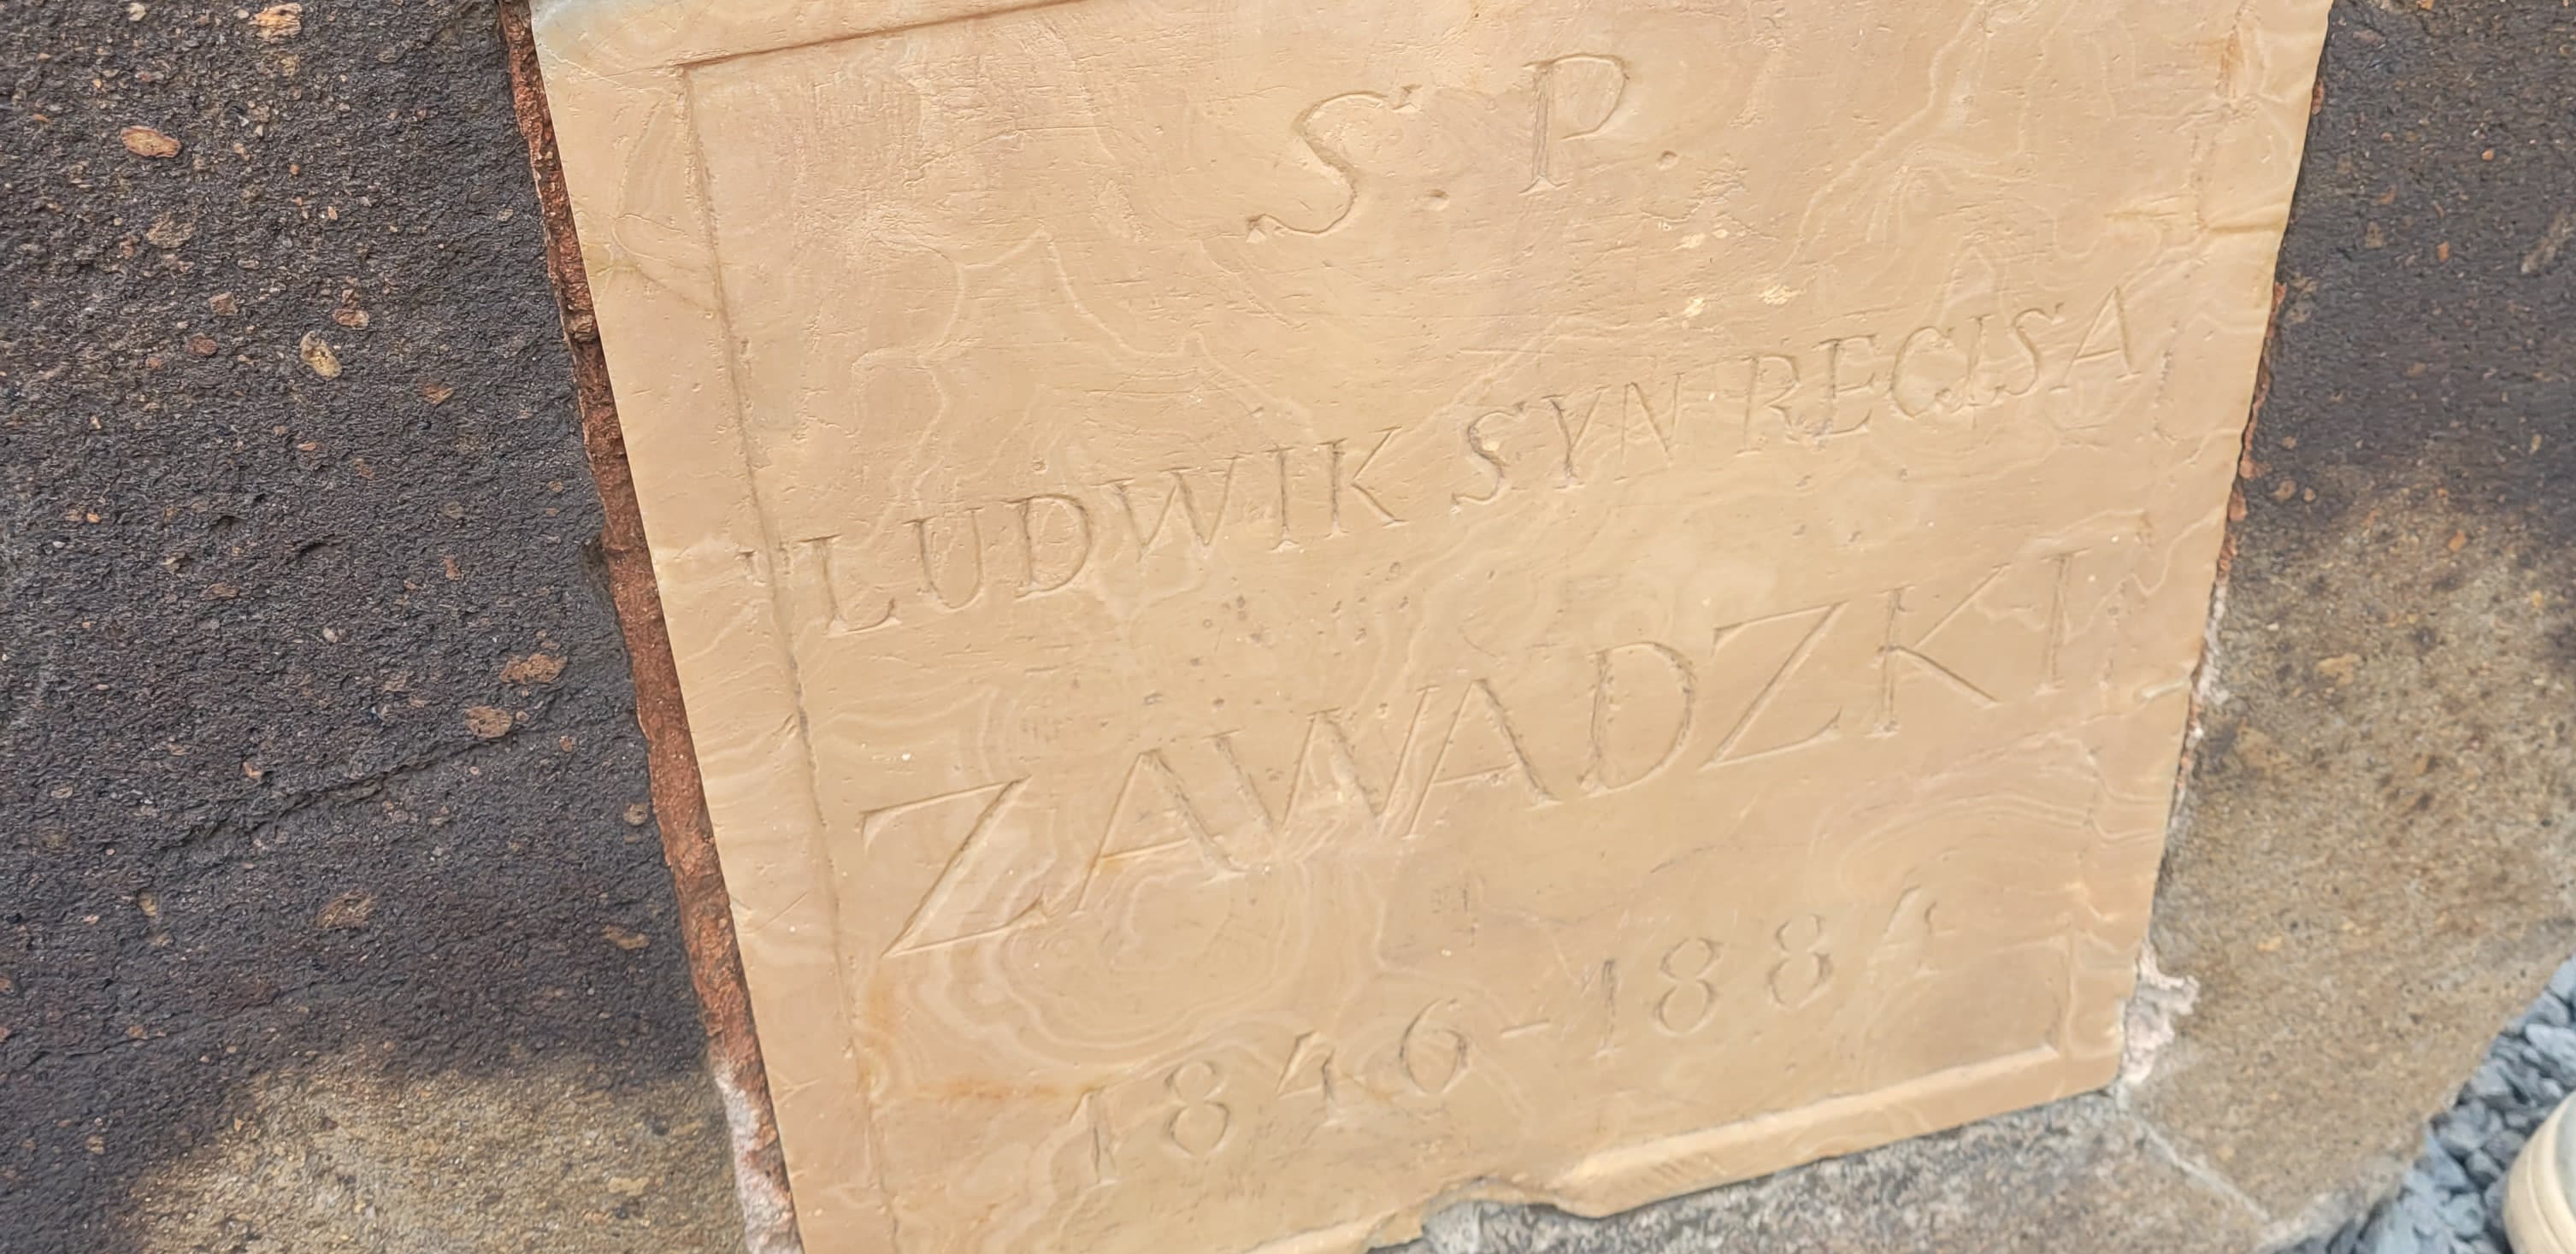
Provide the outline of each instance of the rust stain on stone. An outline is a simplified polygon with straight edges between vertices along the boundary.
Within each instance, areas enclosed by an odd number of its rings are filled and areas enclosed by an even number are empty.
[[[637,715],[647,740],[653,810],[660,820],[665,858],[673,876],[684,944],[709,1039],[711,1064],[731,1121],[737,1182],[751,1254],[789,1254],[800,1249],[765,1074],[695,753],[604,357],[595,333],[591,294],[566,193],[525,0],[509,0],[499,8],[518,122],[527,146],[546,234],[547,262],[566,332],[583,439],[603,507],[602,545],[612,594],[633,670]]]

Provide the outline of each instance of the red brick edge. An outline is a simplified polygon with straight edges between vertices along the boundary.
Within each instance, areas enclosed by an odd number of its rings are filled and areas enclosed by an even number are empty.
[[[637,717],[646,738],[652,800],[675,889],[682,938],[708,1038],[709,1065],[725,1103],[749,1254],[796,1254],[801,1248],[725,886],[678,678],[558,155],[525,0],[507,0],[498,8],[518,124],[527,145],[546,236],[546,258],[571,359],[582,438],[603,507],[602,542],[610,586],[633,673]]]

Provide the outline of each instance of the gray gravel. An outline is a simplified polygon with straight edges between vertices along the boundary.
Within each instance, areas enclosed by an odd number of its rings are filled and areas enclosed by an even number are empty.
[[[2576,959],[2557,971],[2543,995],[2498,1038],[2450,1109],[2432,1120],[2421,1155],[2391,1196],[2354,1225],[2290,1248],[2282,1254],[2499,1254],[2510,1249],[2503,1227],[2505,1175],[2527,1138],[2576,1082]]]

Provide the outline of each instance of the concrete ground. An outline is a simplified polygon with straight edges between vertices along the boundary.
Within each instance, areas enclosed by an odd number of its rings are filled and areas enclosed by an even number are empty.
[[[0,8],[0,59],[12,82],[0,153],[0,232],[10,307],[0,326],[0,1033],[0,1249],[15,1254],[724,1250],[739,1240],[723,1125],[673,918],[627,666],[591,548],[602,522],[572,418],[571,383],[493,9],[476,3],[308,0],[299,11],[153,0],[19,0]]]
[[[555,303],[494,11],[479,0],[312,0],[293,6],[14,0],[0,7],[11,103],[0,136],[0,263],[9,278],[0,360],[0,1249],[15,1254],[736,1250],[741,1243],[723,1119],[681,947]],[[2575,947],[2576,421],[2576,12],[2551,0],[2349,0],[2336,6],[2306,177],[2285,251],[2272,386],[2251,448],[2216,674],[2155,925],[2164,981],[2139,1008],[2140,1074],[2113,1091],[1592,1224],[1500,1207],[1444,1215],[1430,1247],[1464,1251],[2253,1251],[2332,1228],[2383,1196],[2499,1029]]]

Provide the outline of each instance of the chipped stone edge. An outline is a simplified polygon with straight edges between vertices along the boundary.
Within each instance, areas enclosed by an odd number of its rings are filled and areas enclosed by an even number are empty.
[[[2120,1069],[2108,1092],[2128,1123],[2155,1152],[2194,1183],[2244,1211],[2264,1227],[2266,1246],[2277,1244],[2302,1224],[2273,1216],[2211,1164],[2186,1151],[2133,1106],[2133,1098],[2182,1038],[2182,1021],[2196,1009],[2200,983],[2188,975],[2169,974],[2160,967],[2152,916],[2147,936],[2141,942],[2131,997],[2122,1010]],[[2194,809],[2190,785],[2206,733],[2205,714],[2229,698],[2222,681],[2221,626],[2226,616],[2230,576],[2247,510],[2243,487],[2270,388],[2286,285],[2274,283],[2240,447],[2239,473],[2231,487],[2203,633],[2202,652],[2194,673],[2165,835],[2167,858],[2187,840]]]
[[[2194,673],[2183,750],[2177,768],[2174,805],[2168,819],[2167,849],[2188,829],[2191,776],[2205,732],[2204,715],[2212,707],[2225,701],[2227,695],[2220,681],[2221,665],[2220,629],[2225,616],[2229,583],[2242,527],[2248,512],[2244,494],[2245,472],[2251,465],[2259,431],[2261,414],[2269,396],[2287,286],[2275,280],[2240,446],[2239,474],[2231,486],[2226,512],[2227,521],[2214,574],[2209,612],[2204,624],[2202,656]]]
[[[2191,977],[2169,975],[2160,969],[2152,939],[2140,946],[2134,992],[2123,1014],[2123,1035],[2120,1070],[2116,1083],[2123,1089],[2133,1089],[2151,1075],[2167,1049],[2179,1039],[2179,1022],[2194,1010],[2200,989],[2199,982]]]
[[[2240,445],[2239,474],[2231,484],[2226,512],[2227,521],[2218,554],[2202,637],[2202,651],[2191,680],[2189,704],[2163,844],[2167,858],[2188,839],[2195,801],[2190,786],[2206,731],[2206,713],[2229,699],[2222,681],[2223,661],[2220,630],[2226,616],[2230,578],[2247,509],[2244,496],[2245,470],[2250,467],[2260,424],[2260,415],[2270,392],[2281,314],[2287,294],[2286,285],[2275,281]],[[2150,997],[2150,990],[2162,987],[2149,981],[2166,978],[2155,966],[2152,918],[2147,939],[2141,948],[2141,979],[2132,1004]],[[2120,1087],[2125,1090],[2146,1077],[2143,1070],[2133,1079],[2129,1074],[2125,1049]],[[2191,994],[2186,996],[2176,1015],[2189,1013]],[[2165,877],[2159,872],[2159,894]]]
[[[651,799],[675,889],[682,939],[708,1039],[708,1067],[725,1111],[747,1254],[802,1254],[784,1162],[699,768],[633,482],[557,149],[526,0],[503,0],[496,14],[508,62],[515,115],[527,148],[546,238],[546,260],[569,353],[582,438],[603,510],[601,549],[633,676],[637,718],[647,742]]]

